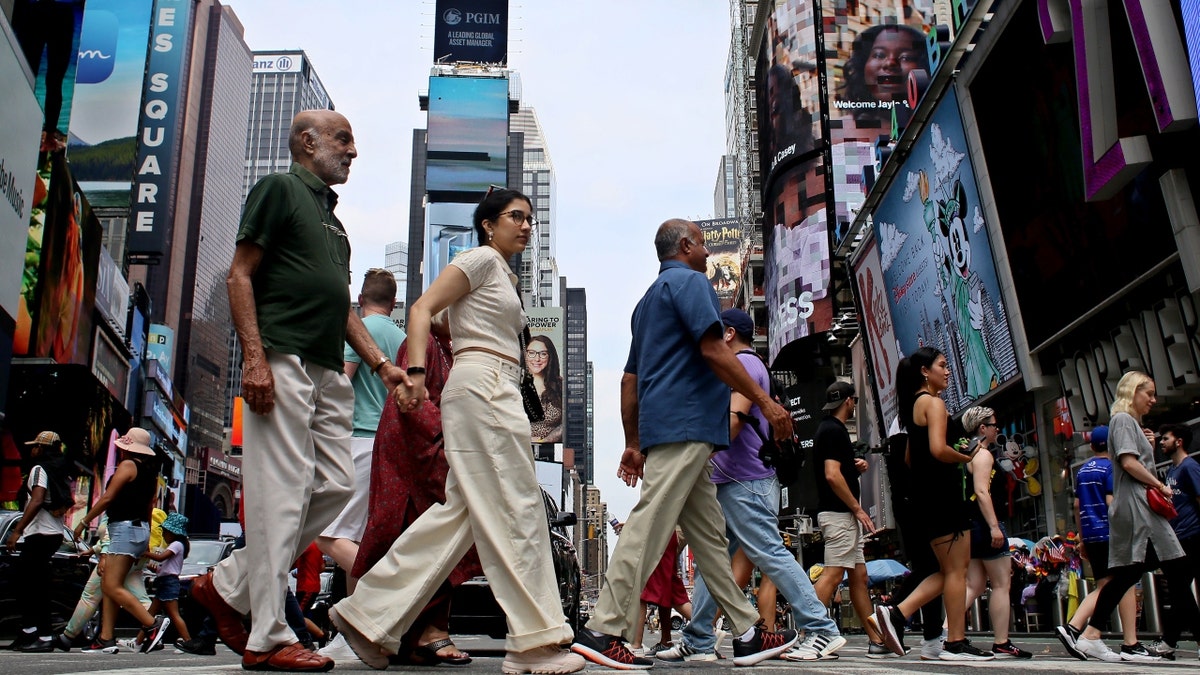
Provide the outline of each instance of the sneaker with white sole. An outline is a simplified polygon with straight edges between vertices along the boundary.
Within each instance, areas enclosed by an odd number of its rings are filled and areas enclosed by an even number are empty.
[[[659,642],[652,647],[645,649],[643,656],[650,657],[656,656],[658,652],[673,648],[676,645],[672,642],[665,643]]]
[[[521,652],[507,652],[502,665],[502,672],[509,675],[522,675],[527,673],[550,674],[564,674],[578,672],[586,667],[586,660],[581,656],[557,645],[549,645]]]
[[[1100,640],[1092,640],[1080,636],[1075,641],[1075,648],[1087,658],[1092,658],[1106,662],[1119,662],[1122,660],[1121,656],[1111,650]]]
[[[316,652],[320,655],[332,659],[337,665],[343,667],[347,665],[363,663],[366,666],[346,641],[345,637],[342,633],[338,633],[330,642]]]
[[[584,628],[576,632],[575,640],[571,647],[571,651],[592,662],[611,668],[621,670],[638,670],[652,668],[655,662],[649,658],[635,656],[623,641],[618,637],[606,634],[594,635],[591,630]]]
[[[884,644],[871,642],[868,647],[866,657],[870,659],[897,659],[902,657],[895,653]]]
[[[895,654],[902,657],[906,652],[903,638],[906,621],[900,610],[895,607],[886,605],[879,605],[874,610],[875,625],[882,638],[883,644]]]
[[[1007,658],[1018,659],[1032,659],[1033,655],[1031,652],[1021,649],[1013,644],[1011,639],[1002,644],[993,643],[991,650],[997,659]]]
[[[645,647],[633,647],[627,644],[627,647],[632,654],[638,657],[645,657],[647,656]]]
[[[98,637],[89,646],[81,650],[83,654],[114,654],[119,653],[120,647],[115,639],[103,640]]]
[[[670,648],[657,652],[654,656],[661,660],[669,662],[683,662],[687,661],[706,662],[714,661],[718,660],[716,652],[705,652],[694,649],[682,641]]]
[[[945,641],[939,659],[943,661],[985,661],[994,660],[994,654],[989,651],[982,650],[972,645],[969,640],[964,639],[957,641]]]
[[[782,654],[783,659],[791,661],[807,661],[832,660],[837,658],[836,652],[846,644],[845,638],[839,635],[825,635],[810,633],[803,640],[790,650]]]
[[[1132,645],[1126,645],[1122,644],[1120,652],[1121,661],[1142,662],[1158,662],[1163,659],[1157,654],[1152,654],[1148,649],[1139,642]]]
[[[940,660],[940,656],[943,649],[943,645],[944,637],[940,637],[928,640],[922,640],[920,644],[920,660]]]
[[[1165,660],[1174,661],[1175,657],[1176,648],[1161,640],[1156,640],[1146,647],[1149,653],[1157,656]]]
[[[139,647],[141,653],[148,653],[159,648],[171,623],[170,618],[160,615],[155,617],[153,623],[149,626],[145,627],[145,636]]]
[[[1057,625],[1054,633],[1069,654],[1079,660],[1086,661],[1089,657],[1078,649],[1077,642],[1081,635],[1080,631],[1069,624]]]
[[[764,629],[761,621],[752,628],[752,635],[748,640],[736,639],[732,642],[734,654],[733,662],[735,666],[751,666],[766,660],[774,658],[791,648],[798,640],[798,635],[796,631],[790,629],[771,632]]]
[[[130,651],[138,651],[140,647],[136,639],[137,638],[124,638],[116,640],[116,643],[119,648]]]

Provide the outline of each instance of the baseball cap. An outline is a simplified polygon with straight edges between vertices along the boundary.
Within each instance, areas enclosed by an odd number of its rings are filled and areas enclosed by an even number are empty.
[[[1108,427],[1104,425],[1101,425],[1096,427],[1091,431],[1090,438],[1091,445],[1098,450],[1102,450],[1107,449],[1108,433]]]
[[[836,409],[847,399],[855,396],[855,389],[853,384],[845,381],[836,381],[826,389],[826,395],[827,402],[823,409],[825,411],[831,411]]]
[[[50,431],[41,431],[33,441],[29,441],[25,445],[29,446],[38,445],[50,446],[61,441],[60,437],[56,432]]]
[[[720,316],[723,326],[734,329],[741,337],[751,340],[754,332],[754,324],[752,319],[745,311],[735,308],[731,308],[722,312]]]

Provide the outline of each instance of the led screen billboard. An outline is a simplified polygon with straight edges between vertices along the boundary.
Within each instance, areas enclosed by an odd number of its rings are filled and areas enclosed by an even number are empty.
[[[425,248],[422,277],[425,291],[457,253],[478,245],[477,236],[472,224],[472,217],[476,205],[455,203],[429,203],[426,208]]]
[[[434,59],[439,63],[473,62],[478,63],[505,64],[507,59],[508,0],[437,0],[435,14]]]
[[[817,158],[791,168],[778,177],[764,205],[764,280],[769,323],[769,360],[773,363],[784,346],[793,341],[829,329],[833,311],[830,290],[830,249],[824,197],[825,188],[824,171],[821,160]]]
[[[756,64],[757,108],[760,112],[760,122],[758,126],[761,170],[765,187],[770,181],[771,175],[791,162],[803,159],[817,150],[817,139],[821,138],[820,121],[821,116],[815,17],[812,4],[807,0],[777,0],[773,9],[761,2],[760,7],[767,11],[766,32]]]
[[[73,173],[88,195],[95,189],[122,189],[127,192],[131,186],[137,149],[138,107],[145,73],[153,0],[88,0],[84,14],[71,123],[69,149]]]
[[[742,281],[742,259],[749,242],[747,231],[743,228],[741,221],[735,218],[695,221],[703,234],[708,252],[707,267],[707,275],[724,309],[732,307]]]
[[[895,335],[902,354],[910,354],[923,345],[937,348],[948,356],[950,377],[943,399],[953,416],[980,397],[1018,374],[1013,345],[998,281],[974,172],[967,156],[967,146],[956,95],[952,87],[941,101],[873,216]]]
[[[563,308],[555,307],[530,307],[526,312],[531,339],[523,357],[526,369],[532,374],[545,414],[545,420],[532,424],[532,440],[536,443],[561,443],[563,432],[564,389],[565,325]]]
[[[426,185],[432,201],[452,201],[477,202],[490,185],[507,185],[508,79],[499,78],[431,77],[429,90]]]

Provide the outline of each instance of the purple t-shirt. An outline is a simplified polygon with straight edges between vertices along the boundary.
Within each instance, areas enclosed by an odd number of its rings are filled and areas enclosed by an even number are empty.
[[[759,436],[744,424],[739,435],[732,439],[728,448],[715,454],[712,460],[715,466],[712,476],[713,483],[720,484],[731,482],[735,480],[756,480],[774,476],[774,469],[764,466],[758,455],[762,442]],[[769,374],[761,359],[755,355],[742,353],[737,356],[751,378],[765,391],[769,391],[770,385]],[[755,419],[759,429],[765,434],[771,434],[771,429],[758,405],[752,405],[750,413]]]

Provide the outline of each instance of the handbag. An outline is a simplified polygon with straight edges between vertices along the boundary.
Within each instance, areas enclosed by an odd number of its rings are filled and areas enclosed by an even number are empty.
[[[1173,504],[1173,501],[1164,496],[1159,490],[1150,486],[1146,486],[1147,493],[1146,494],[1148,504],[1153,512],[1169,520],[1176,518],[1178,514]]]
[[[528,327],[524,327],[519,335],[519,340],[521,360],[521,377],[519,386],[526,415],[531,423],[536,423],[544,420],[545,416],[544,410],[535,386],[534,378],[524,365],[524,356],[526,348],[530,341],[530,333]]]

